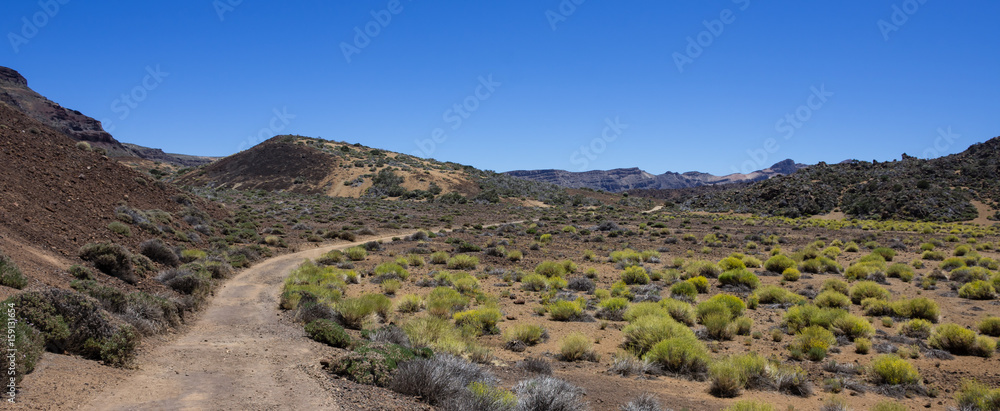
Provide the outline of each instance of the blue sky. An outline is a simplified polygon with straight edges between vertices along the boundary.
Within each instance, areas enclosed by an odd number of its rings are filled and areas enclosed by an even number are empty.
[[[0,4],[0,22],[7,43],[0,45],[0,64],[21,71],[35,90],[61,104],[103,121],[118,140],[182,153],[219,156],[231,154],[269,135],[291,133],[344,141],[498,170],[556,168],[576,171],[636,166],[654,173],[694,170],[722,174],[764,167],[788,157],[806,163],[899,158],[901,153],[920,156],[960,152],[971,144],[1000,135],[999,25],[1000,3],[988,1],[888,0],[807,2],[738,0],[668,2],[580,0],[273,2],[226,0],[160,2],[51,0],[15,1]]]

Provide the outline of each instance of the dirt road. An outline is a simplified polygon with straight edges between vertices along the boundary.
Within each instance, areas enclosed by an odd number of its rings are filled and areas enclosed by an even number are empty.
[[[260,409],[341,409],[305,365],[315,362],[301,328],[283,321],[277,311],[278,299],[283,281],[290,271],[305,259],[313,259],[332,249],[341,249],[362,243],[328,246],[276,257],[248,269],[226,282],[216,293],[193,326],[174,341],[156,348],[139,363],[140,370],[134,376],[106,389],[81,409],[117,410],[134,409],[218,410],[225,409],[255,410]]]

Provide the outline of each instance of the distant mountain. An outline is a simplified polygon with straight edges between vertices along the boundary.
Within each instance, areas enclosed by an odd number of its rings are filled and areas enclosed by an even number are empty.
[[[779,175],[790,174],[807,166],[787,159],[762,170],[755,171],[748,174],[732,174],[724,176],[716,176],[708,173],[694,172],[677,173],[672,172],[656,175],[644,171],[638,168],[629,168],[580,172],[573,172],[561,170],[523,170],[509,171],[504,174],[524,179],[550,183],[569,188],[587,188],[612,192],[621,192],[631,190],[675,189],[764,180]]]
[[[111,157],[131,157],[174,164],[188,167],[209,163],[215,158],[164,153],[162,150],[121,143],[104,130],[100,122],[77,111],[63,107],[32,90],[23,76],[15,70],[0,65],[0,101],[53,129],[77,141],[84,141],[96,148],[104,148]]]
[[[791,217],[807,216],[839,211],[856,218],[938,221],[964,221],[988,217],[993,220],[1000,218],[1000,162],[1000,136],[971,146],[963,152],[934,159],[921,159],[903,154],[901,160],[886,162],[845,161],[838,164],[819,163],[794,173],[747,185],[724,186],[719,190],[692,192],[687,196],[676,196],[671,199],[685,209],[721,212],[729,211]],[[666,193],[660,192],[653,197],[670,198]]]
[[[556,185],[524,180],[451,162],[441,162],[354,144],[299,136],[286,135],[274,137],[251,148],[221,159],[208,165],[191,170],[175,180],[181,185],[248,190],[284,191],[342,197],[392,198],[449,202],[479,201],[492,203],[506,201],[527,203],[530,199],[552,204],[583,201],[579,193],[571,194],[565,189]]]

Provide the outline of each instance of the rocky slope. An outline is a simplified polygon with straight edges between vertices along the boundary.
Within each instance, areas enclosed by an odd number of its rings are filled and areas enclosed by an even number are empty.
[[[112,157],[132,157],[170,163],[187,167],[205,164],[214,160],[214,158],[173,154],[164,153],[162,150],[121,143],[103,129],[100,122],[77,111],[63,107],[39,94],[30,88],[26,79],[15,70],[0,65],[0,100],[12,108],[69,137],[74,140],[87,142],[96,148],[104,148]]]
[[[806,166],[788,159],[775,164],[768,168],[747,174],[732,174],[724,176],[716,176],[708,173],[694,172],[677,173],[672,172],[656,175],[644,171],[638,168],[629,168],[580,172],[572,172],[561,170],[519,170],[506,172],[505,174],[524,179],[550,183],[570,188],[587,188],[612,192],[647,189],[651,190],[688,188],[711,185],[764,180],[779,175],[790,174]]]
[[[831,165],[823,163],[800,170],[795,173],[744,186],[735,186],[712,192],[704,192],[685,199],[682,206],[695,210],[749,212],[791,217],[805,216],[840,211],[857,218],[945,221],[967,221],[979,217],[980,212],[972,201],[979,201],[991,213],[1000,208],[1000,137],[970,146],[965,152],[939,158],[924,160],[902,154],[902,160],[886,162],[849,161]]]

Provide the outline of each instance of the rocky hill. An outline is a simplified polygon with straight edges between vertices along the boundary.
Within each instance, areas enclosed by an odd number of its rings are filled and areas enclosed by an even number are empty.
[[[721,176],[698,172],[687,172],[683,173],[669,172],[657,175],[646,172],[638,168],[629,168],[580,172],[573,172],[561,170],[524,170],[508,171],[503,174],[529,180],[550,183],[569,188],[587,188],[612,192],[621,192],[629,190],[643,190],[674,189],[763,180],[779,175],[790,174],[806,166],[788,159],[773,165],[769,168],[752,172],[748,174],[733,174]]]
[[[51,286],[65,287],[71,277],[55,268],[65,268],[63,261],[76,262],[79,248],[88,243],[111,239],[126,246],[135,246],[145,235],[126,236],[113,231],[111,224],[121,219],[117,214],[128,214],[135,210],[159,210],[165,221],[146,226],[151,231],[192,229],[181,218],[182,213],[198,209],[220,218],[228,214],[218,206],[190,196],[166,184],[154,180],[94,151],[78,148],[75,141],[4,103],[0,103],[0,174],[0,249],[15,260],[34,281]]]
[[[136,158],[169,163],[187,167],[205,164],[214,160],[215,158],[164,153],[162,150],[121,143],[104,130],[100,122],[77,111],[63,107],[39,94],[30,88],[26,79],[15,70],[0,66],[0,101],[74,140],[87,142],[96,148],[107,150],[111,157]]]
[[[501,201],[539,201],[549,203],[562,203],[568,201],[581,201],[579,193],[571,194],[564,189],[552,184],[530,181],[455,163],[424,159],[408,155],[352,144],[298,136],[285,135],[272,138],[249,149],[188,172],[176,180],[179,184],[186,185],[252,190],[283,191],[339,197],[375,197],[452,202],[476,201],[494,203]]]
[[[901,161],[880,162],[849,161],[832,165],[823,163],[800,170],[793,174],[774,178],[746,186],[737,186],[711,192],[703,192],[682,201],[683,207],[697,210],[747,212],[793,217],[813,215],[837,211],[859,218],[943,221],[966,221],[981,217],[1000,218],[996,212],[1000,207],[1000,137],[972,146],[962,153],[929,160],[920,159],[903,154]]]

